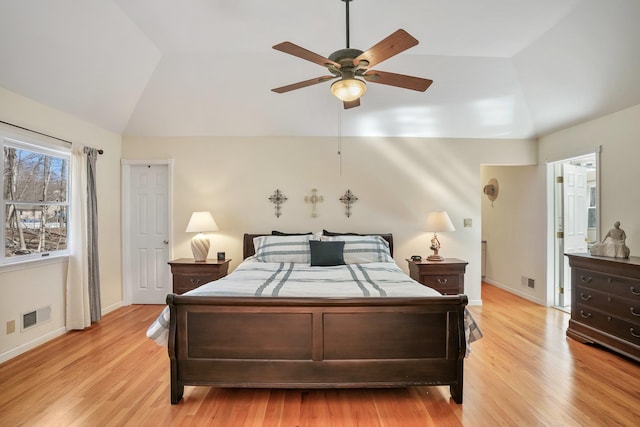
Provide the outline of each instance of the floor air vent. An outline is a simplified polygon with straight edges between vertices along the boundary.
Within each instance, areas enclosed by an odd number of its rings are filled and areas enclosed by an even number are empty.
[[[51,310],[51,306],[47,306],[42,308],[29,312],[22,314],[22,331],[38,325],[42,323],[50,320]]]

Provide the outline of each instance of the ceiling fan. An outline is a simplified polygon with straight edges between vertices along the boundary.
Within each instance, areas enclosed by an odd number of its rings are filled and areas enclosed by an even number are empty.
[[[418,40],[413,37],[404,30],[399,29],[366,51],[349,48],[349,3],[353,0],[340,0],[345,2],[346,12],[346,48],[335,51],[327,58],[287,41],[273,46],[277,50],[326,67],[331,74],[272,89],[275,93],[283,93],[331,80],[337,79],[331,86],[332,94],[342,100],[345,109],[356,107],[360,106],[360,98],[366,91],[366,81],[409,89],[424,92],[432,84],[432,80],[422,78],[370,69],[372,67],[418,44]]]

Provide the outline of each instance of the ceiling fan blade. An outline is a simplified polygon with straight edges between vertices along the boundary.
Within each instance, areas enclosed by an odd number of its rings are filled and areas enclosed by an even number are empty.
[[[332,75],[328,75],[326,76],[318,77],[304,81],[299,82],[285,86],[277,88],[272,89],[273,92],[279,93],[283,93],[294,90],[302,88],[327,81],[337,77]]]
[[[354,59],[354,65],[357,67],[362,60],[369,62],[365,65],[362,68],[372,67],[391,57],[400,53],[418,44],[418,40],[402,29],[399,29]]]
[[[348,109],[360,106],[360,98],[357,99],[353,101],[343,101],[344,109]]]
[[[434,82],[431,80],[422,78],[399,74],[375,70],[371,70],[362,76],[366,81],[371,82],[393,86],[424,92]]]
[[[332,65],[337,68],[340,68],[340,64],[313,52],[294,44],[290,42],[283,42],[273,46],[273,49],[289,54],[314,63],[324,66]]]

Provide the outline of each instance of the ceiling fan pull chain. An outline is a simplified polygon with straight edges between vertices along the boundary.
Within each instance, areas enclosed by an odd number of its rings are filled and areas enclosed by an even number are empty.
[[[338,148],[337,153],[339,160],[339,176],[342,176],[343,161],[342,152],[342,109],[338,109]]]

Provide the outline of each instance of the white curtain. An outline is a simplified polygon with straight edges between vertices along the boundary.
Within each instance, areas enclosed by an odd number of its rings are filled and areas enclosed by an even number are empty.
[[[66,330],[83,329],[91,325],[90,303],[89,296],[87,252],[88,245],[87,228],[87,166],[84,160],[84,146],[73,143],[71,161],[71,206],[69,226],[69,257],[66,288]]]

